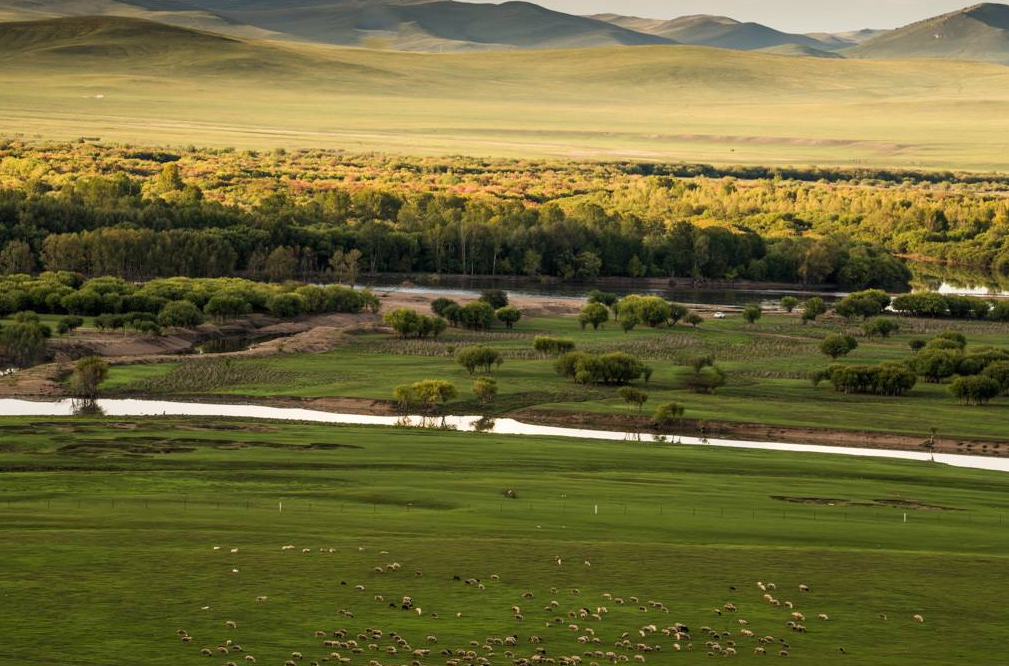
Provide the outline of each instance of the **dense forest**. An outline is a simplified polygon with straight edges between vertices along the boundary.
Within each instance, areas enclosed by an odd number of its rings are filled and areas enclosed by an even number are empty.
[[[239,275],[276,281],[315,278],[334,272],[352,282],[358,271],[543,276],[578,279],[612,276],[776,281],[850,288],[902,288],[910,275],[895,255],[910,255],[979,268],[1009,269],[1009,207],[1004,180],[941,174],[829,170],[718,169],[619,163],[536,162],[458,158],[407,158],[322,151],[153,150],[88,142],[37,144],[10,140],[0,143],[0,269],[4,274],[58,271],[139,279],[174,276],[209,277]]]

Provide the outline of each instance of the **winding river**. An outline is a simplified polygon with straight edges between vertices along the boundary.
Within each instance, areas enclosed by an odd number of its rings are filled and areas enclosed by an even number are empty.
[[[522,436],[547,436],[615,441],[664,442],[674,444],[760,450],[783,451],[922,461],[933,459],[929,452],[735,440],[705,439],[674,435],[655,435],[627,432],[591,430],[536,425],[505,418],[488,421],[476,416],[446,416],[437,423],[459,431]],[[421,427],[432,420],[419,416],[405,417],[335,413],[297,408],[284,408],[253,405],[200,403],[130,399],[101,399],[96,402],[105,415],[117,417],[169,416],[198,416],[358,425],[404,425]],[[0,416],[72,416],[75,412],[73,401],[32,401],[16,399],[0,399]],[[1009,472],[1009,458],[1002,458],[936,453],[933,458],[936,463],[965,468]]]

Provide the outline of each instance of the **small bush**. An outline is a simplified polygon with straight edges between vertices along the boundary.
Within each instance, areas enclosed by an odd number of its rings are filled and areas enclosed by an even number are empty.
[[[457,353],[456,358],[457,362],[461,365],[472,375],[478,368],[489,374],[494,367],[499,367],[503,362],[503,357],[499,352],[489,347],[483,346],[465,347]]]
[[[998,382],[993,378],[984,376],[969,376],[955,378],[948,389],[952,395],[959,400],[961,404],[979,406],[987,404],[1001,393],[1001,388]]]
[[[676,425],[681,422],[685,412],[684,407],[676,403],[665,403],[657,408],[652,417],[652,424],[659,427],[668,427]]]
[[[539,336],[534,339],[534,350],[545,356],[558,356],[573,351],[576,345],[573,340],[567,339]]]

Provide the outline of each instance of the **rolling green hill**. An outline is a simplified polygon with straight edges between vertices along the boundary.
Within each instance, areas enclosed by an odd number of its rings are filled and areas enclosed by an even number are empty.
[[[679,43],[742,50],[755,50],[791,44],[823,50],[831,47],[827,43],[805,35],[789,34],[752,22],[743,23],[727,17],[706,15],[686,16],[667,21],[624,16],[613,14],[602,14],[594,17],[626,28],[671,39]]]
[[[65,17],[110,16],[144,19],[192,29],[210,31],[233,36],[266,39],[286,38],[286,35],[233,21],[178,0],[0,0],[0,22],[29,21]]]
[[[849,56],[865,58],[950,58],[997,62],[1009,65],[1009,5],[985,3],[910,25],[874,38],[846,52]]]
[[[837,59],[844,58],[841,54],[831,51],[798,44],[784,44],[780,45],[759,49],[760,52],[786,56]]]
[[[666,38],[641,33],[601,21],[550,10],[528,2],[508,2],[501,4],[477,4],[446,0],[246,0],[190,0],[194,4],[232,21],[294,36],[298,38],[327,44],[377,46],[383,48],[435,51],[619,46],[670,43]]]
[[[415,153],[660,160],[696,160],[717,163],[860,164],[1004,169],[1005,120],[1009,115],[1009,68],[990,64],[925,61],[885,61],[784,58],[777,55],[683,46],[435,54],[396,52],[234,38],[133,19],[91,17],[0,25],[0,122],[6,133],[58,138],[97,136],[114,140],[250,147],[333,147]]]

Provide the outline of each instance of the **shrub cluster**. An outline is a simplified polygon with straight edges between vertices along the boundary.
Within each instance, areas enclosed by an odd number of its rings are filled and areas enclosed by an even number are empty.
[[[268,313],[285,318],[319,313],[377,311],[381,305],[372,292],[335,285],[321,286],[294,283],[266,284],[235,278],[165,278],[138,284],[114,277],[99,277],[86,280],[76,273],[42,273],[37,277],[14,275],[0,278],[0,315],[29,310],[45,313],[91,316],[143,313],[154,315],[162,326],[191,326],[201,324],[204,315],[218,319],[226,319],[255,312]]]
[[[387,313],[384,317],[385,323],[392,328],[402,338],[415,337],[420,338],[433,337],[437,338],[447,327],[447,322],[439,316],[431,317],[422,315],[409,308],[400,308],[392,312]]]
[[[888,396],[897,396],[904,395],[912,389],[917,382],[917,374],[904,363],[888,362],[876,366],[864,365],[832,365],[824,371],[815,374],[813,378],[815,384],[827,379],[837,391],[850,394],[872,394]]]
[[[576,351],[564,354],[555,361],[555,368],[558,374],[573,379],[580,384],[597,384],[624,385],[642,378],[649,381],[653,370],[633,356],[622,352],[616,352],[599,355]]]

